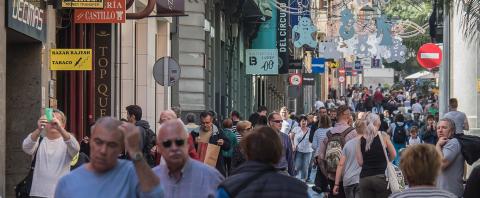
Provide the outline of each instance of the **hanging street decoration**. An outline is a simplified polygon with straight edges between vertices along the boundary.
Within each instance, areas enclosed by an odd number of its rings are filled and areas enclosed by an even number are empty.
[[[354,27],[355,21],[354,17],[350,9],[344,9],[341,13],[341,21],[342,25],[340,26],[339,33],[341,37],[345,40],[351,39],[355,35],[355,31]]]
[[[395,61],[399,62],[400,63],[405,63],[406,60],[405,57],[407,49],[406,48],[403,44],[402,46],[402,42],[400,38],[396,38],[395,40],[394,38],[393,45],[389,48],[390,56],[387,58],[386,59],[387,63],[392,63]]]
[[[358,36],[358,42],[355,46],[355,50],[354,51],[356,55],[357,56],[361,58],[370,57],[371,57],[372,53],[370,51],[372,47],[372,46],[368,44],[368,36],[366,35],[362,35]]]
[[[385,46],[389,46],[393,45],[392,37],[391,32],[392,26],[391,24],[386,22],[386,16],[384,15],[382,15],[376,19],[377,29],[377,37],[382,36],[382,40],[381,40],[380,44]]]
[[[315,36],[316,31],[317,31],[310,18],[308,17],[302,17],[299,22],[298,25],[295,25],[292,30],[292,39],[295,47],[298,48],[305,46],[303,45],[307,45],[310,47],[314,48],[317,46],[317,42]]]
[[[332,40],[325,42],[320,42],[319,47],[319,51],[321,55],[327,59],[339,59],[343,57],[342,53],[337,50],[338,43],[336,41]]]

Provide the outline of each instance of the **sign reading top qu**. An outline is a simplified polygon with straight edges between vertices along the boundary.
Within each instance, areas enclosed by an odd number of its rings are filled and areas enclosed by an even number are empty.
[[[316,28],[312,23],[311,19],[308,17],[302,17],[299,22],[298,25],[295,25],[292,30],[292,38],[294,46],[297,48],[304,47],[302,46],[307,45],[310,47],[315,48],[317,45],[317,40],[316,42],[314,35],[315,37]]]

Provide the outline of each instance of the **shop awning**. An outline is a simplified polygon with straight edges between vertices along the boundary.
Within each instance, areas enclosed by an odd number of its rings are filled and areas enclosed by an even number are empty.
[[[404,78],[407,79],[431,79],[439,77],[437,76],[439,75],[428,71],[420,71],[422,72],[418,72],[410,75]]]

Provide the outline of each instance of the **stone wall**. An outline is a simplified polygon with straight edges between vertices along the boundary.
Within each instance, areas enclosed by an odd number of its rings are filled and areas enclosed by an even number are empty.
[[[42,47],[41,43],[7,43],[7,61],[6,96],[6,154],[6,196],[9,197],[13,196],[13,187],[27,175],[31,159],[29,156],[22,151],[22,143],[24,138],[32,131],[36,128],[36,123],[41,113],[42,90],[41,81],[41,66],[42,62],[41,53]]]

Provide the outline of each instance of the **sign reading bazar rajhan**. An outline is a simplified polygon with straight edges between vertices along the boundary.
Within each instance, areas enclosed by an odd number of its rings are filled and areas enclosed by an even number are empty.
[[[103,8],[104,6],[103,0],[62,0],[62,7],[65,8]]]
[[[92,49],[50,49],[50,70],[92,70]]]
[[[124,23],[126,17],[125,10],[126,4],[125,0],[105,0],[104,9],[74,9],[74,22],[77,23]]]
[[[26,35],[40,41],[45,42],[46,40],[47,23],[46,14],[46,1],[42,0],[7,0],[7,15],[8,15],[7,19],[8,27]]]

